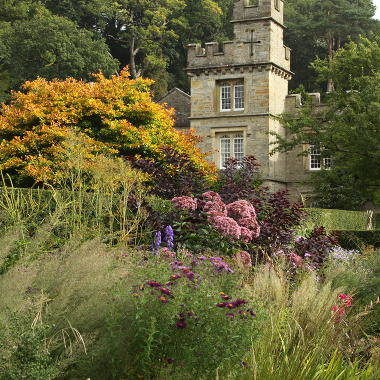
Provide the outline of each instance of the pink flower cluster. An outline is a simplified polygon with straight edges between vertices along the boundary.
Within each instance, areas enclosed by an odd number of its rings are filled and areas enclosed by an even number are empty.
[[[187,196],[181,196],[179,197],[175,197],[172,199],[172,203],[173,203],[175,207],[177,207],[181,209],[185,209],[189,210],[194,211],[197,209],[197,200],[191,197]]]
[[[238,263],[240,265],[247,268],[252,267],[252,261],[251,257],[249,253],[245,251],[241,251],[236,254],[235,255],[235,259]]]
[[[227,205],[222,200],[219,194],[213,191],[209,191],[202,194],[199,200],[189,197],[178,197],[171,199],[174,205],[180,208],[195,211],[197,208],[207,214],[208,220],[212,226],[224,236],[237,240],[241,239],[245,242],[249,242],[258,237],[260,233],[260,227],[257,221],[255,210],[251,203],[245,200],[240,200]]]

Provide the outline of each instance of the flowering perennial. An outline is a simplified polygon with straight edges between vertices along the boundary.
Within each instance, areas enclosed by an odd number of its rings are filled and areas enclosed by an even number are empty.
[[[247,318],[248,316],[249,315],[254,317],[257,314],[252,310],[254,309],[249,308],[245,310],[241,309],[239,309],[242,305],[244,305],[248,303],[246,300],[238,298],[234,301],[231,301],[231,297],[222,292],[220,294],[222,299],[228,301],[226,302],[220,302],[215,304],[216,307],[229,309],[230,311],[226,313],[226,317],[230,319],[232,319],[236,316],[240,316],[242,318]],[[230,310],[235,310],[233,309],[238,309],[236,314]]]
[[[346,309],[352,306],[352,302],[353,300],[352,296],[351,296],[347,294],[343,293],[338,295],[338,304],[334,305],[331,309],[333,314],[333,320],[335,323],[339,323],[342,319],[343,317],[346,313]]]
[[[185,209],[195,211],[197,208],[197,200],[191,197],[187,196],[182,196],[178,197],[174,197],[172,200],[173,205],[178,208],[181,209]]]
[[[208,221],[213,228],[219,232],[223,236],[235,240],[241,239],[243,242],[248,243],[260,235],[260,227],[257,221],[255,209],[251,203],[245,200],[240,200],[227,205],[222,200],[219,194],[213,191],[209,191],[202,194],[198,200],[190,197],[176,197],[172,199],[173,206],[190,211],[197,211],[206,215]]]

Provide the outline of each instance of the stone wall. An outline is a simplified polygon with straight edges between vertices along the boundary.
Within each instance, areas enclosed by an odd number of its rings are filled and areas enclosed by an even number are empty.
[[[190,128],[190,120],[189,120],[191,109],[191,99],[190,95],[181,90],[177,88],[174,88],[167,94],[161,99],[160,99],[158,103],[165,104],[169,107],[175,109],[175,127],[179,129],[186,129]]]

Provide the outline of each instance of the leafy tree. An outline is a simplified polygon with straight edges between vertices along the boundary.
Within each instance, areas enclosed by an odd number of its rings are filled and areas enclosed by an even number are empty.
[[[153,87],[157,97],[162,96],[167,90],[168,85],[178,86],[188,90],[188,82],[187,77],[183,69],[186,65],[187,44],[193,42],[214,40],[227,34],[224,29],[231,32],[229,19],[232,8],[233,0],[123,0],[115,2],[110,2],[106,0],[67,0],[58,2],[54,0],[42,0],[45,6],[54,13],[69,18],[81,27],[99,33],[105,38],[113,56],[118,59],[122,66],[129,65],[132,76],[136,78],[141,75],[155,79],[156,83]]]
[[[296,73],[295,87],[303,82],[309,90],[316,86],[314,73],[308,68],[310,63],[318,56],[324,58],[328,57],[331,62],[335,52],[351,39],[357,39],[360,34],[367,35],[377,30],[379,26],[379,21],[372,19],[375,12],[375,8],[372,0],[289,0],[286,4],[286,13],[285,18],[288,29],[285,34],[285,41],[294,50],[294,56],[293,69]],[[333,85],[331,78],[327,78],[327,91],[333,91]]]
[[[201,173],[212,178],[213,167],[204,160],[204,156],[196,146],[197,139],[192,135],[179,132],[173,128],[172,111],[152,101],[149,89],[152,81],[140,78],[133,81],[126,69],[118,75],[113,75],[109,80],[101,74],[95,75],[94,82],[87,83],[70,78],[63,81],[57,80],[50,81],[40,78],[23,86],[23,92],[13,93],[11,105],[3,105],[0,111],[0,138],[2,142],[0,146],[0,169],[14,175],[20,184],[25,184],[54,179],[62,166],[62,153],[66,137],[71,135],[73,130],[86,138],[86,147],[89,156],[96,157],[98,153],[106,152],[125,157],[138,156],[162,162],[163,167],[171,165],[163,160],[165,153],[164,147],[170,147],[175,151],[188,157],[195,175]]]
[[[380,185],[380,118],[380,39],[369,40],[363,37],[359,43],[351,42],[346,45],[346,49],[339,49],[332,59],[317,60],[313,65],[318,74],[319,80],[333,79],[336,89],[327,99],[326,108],[317,110],[311,102],[305,105],[298,115],[284,115],[281,120],[292,136],[286,141],[277,134],[277,146],[274,150],[287,151],[301,145],[316,144],[322,148],[322,156],[331,157],[333,165],[330,174],[317,173],[315,180],[326,184],[317,188],[321,192],[324,187],[328,191],[336,191],[335,198],[343,196],[342,192],[346,192],[346,196],[357,197],[359,193],[363,199],[375,200],[378,196]],[[338,205],[332,201],[330,207],[334,208]],[[307,150],[303,150],[303,154],[308,154]],[[329,199],[321,194],[324,199]],[[339,207],[343,206],[340,202]]]
[[[71,76],[78,78],[88,79],[92,72],[102,71],[106,74],[110,74],[116,70],[118,66],[117,61],[112,58],[104,41],[89,31],[80,29],[68,19],[52,14],[39,3],[31,2],[18,2],[6,0],[0,0],[4,7],[0,15],[0,69],[3,73],[2,77],[6,77],[6,83],[13,88],[26,80],[32,80],[40,76],[49,79],[56,78],[64,78]]]

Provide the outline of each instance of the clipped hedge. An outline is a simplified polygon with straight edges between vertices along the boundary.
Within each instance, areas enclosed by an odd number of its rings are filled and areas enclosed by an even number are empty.
[[[315,226],[322,226],[329,230],[340,231],[347,231],[345,230],[354,231],[362,231],[367,229],[368,217],[367,213],[364,211],[354,211],[342,210],[330,209],[310,208],[305,209],[308,215],[308,221],[312,222]]]
[[[360,250],[364,246],[370,245],[380,249],[380,230],[366,230],[364,231],[337,231],[339,244],[344,248],[349,249],[356,249]]]

